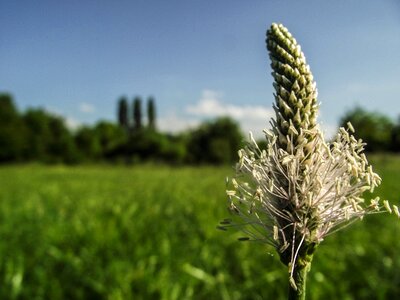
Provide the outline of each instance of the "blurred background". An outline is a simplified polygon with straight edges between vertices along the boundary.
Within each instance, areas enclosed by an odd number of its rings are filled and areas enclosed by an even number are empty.
[[[283,23],[301,45],[316,80],[321,104],[319,120],[328,140],[333,138],[339,126],[351,121],[356,130],[355,135],[367,143],[368,156],[384,182],[375,194],[398,204],[400,188],[396,179],[400,174],[400,109],[398,103],[400,92],[400,2],[396,0],[372,1],[255,1],[247,2],[235,1],[76,1],[1,1],[0,9],[0,298],[8,299],[286,299],[287,272],[272,249],[261,244],[238,243],[236,233],[226,234],[214,228],[226,216],[225,177],[232,176],[238,149],[243,146],[249,130],[263,146],[263,132],[274,115],[272,78],[264,35],[272,22]],[[310,299],[393,299],[400,296],[400,261],[398,257],[400,226],[394,217],[373,216],[325,240],[315,256],[308,287]]]

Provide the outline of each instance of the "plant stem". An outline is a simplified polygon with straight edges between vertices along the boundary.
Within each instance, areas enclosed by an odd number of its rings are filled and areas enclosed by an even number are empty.
[[[293,284],[289,283],[289,285],[288,300],[305,300],[306,290],[306,282],[307,274],[310,268],[311,264],[311,262],[306,263],[308,264],[296,264],[293,274],[294,284],[295,282],[296,288]]]

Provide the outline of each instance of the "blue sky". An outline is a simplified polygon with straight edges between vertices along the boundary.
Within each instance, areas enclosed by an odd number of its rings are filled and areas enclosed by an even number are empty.
[[[146,99],[150,94],[156,98],[159,129],[175,131],[198,124],[201,120],[227,114],[238,119],[244,129],[259,132],[267,125],[272,114],[273,90],[268,57],[265,47],[265,31],[273,21],[286,25],[301,45],[316,80],[321,104],[319,119],[330,133],[344,112],[358,104],[370,110],[377,110],[397,119],[400,113],[400,2],[395,0],[281,1],[238,1],[183,1],[71,1],[0,1],[0,91],[12,93],[19,108],[41,107],[64,116],[70,125],[95,122],[100,119],[115,120],[117,99],[124,94],[131,99],[137,94]]]

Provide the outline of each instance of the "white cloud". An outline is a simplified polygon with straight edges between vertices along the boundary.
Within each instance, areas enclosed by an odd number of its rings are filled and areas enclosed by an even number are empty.
[[[84,102],[83,102],[79,104],[79,111],[83,113],[93,113],[95,111],[95,107],[91,104]]]
[[[321,128],[324,134],[325,140],[330,140],[334,138],[338,131],[338,126],[330,124],[328,124],[321,122],[320,128]]]
[[[201,97],[199,101],[196,105],[188,106],[187,108],[187,112],[198,116],[210,117],[225,116],[229,116],[236,119],[247,120],[264,120],[269,119],[273,114],[273,109],[268,109],[262,106],[252,105],[241,105],[225,104],[220,100],[224,94],[210,90],[204,90]]]
[[[223,93],[211,90],[203,90],[202,94],[197,103],[186,106],[181,112],[173,111],[169,111],[166,115],[159,118],[157,124],[162,131],[173,132],[180,132],[197,126],[206,118],[212,118],[224,116],[228,116],[239,122],[245,136],[251,131],[256,138],[264,137],[263,130],[270,127],[269,123],[271,119],[275,114],[272,108],[268,108],[260,105],[241,105],[229,104],[222,101]],[[329,124],[322,123],[321,127],[324,133],[325,138],[330,139],[334,136],[337,131],[337,126]]]
[[[77,130],[82,124],[81,122],[71,117],[65,117],[65,123],[68,129],[72,130],[73,131]]]
[[[179,116],[176,112],[172,111],[171,111],[166,114],[168,115],[158,118],[157,125],[162,131],[172,132],[176,133],[177,132],[181,132],[190,128],[196,127],[200,122],[191,118],[182,116]]]
[[[242,128],[245,133],[252,131],[254,135],[258,137],[263,135],[262,130],[269,127],[269,121],[274,115],[273,109],[267,109],[266,107],[258,105],[241,105],[227,104],[221,101],[223,94],[212,90],[204,90],[199,100],[195,105],[191,105],[186,108],[186,113],[199,117],[207,117],[205,118],[214,117],[227,116],[231,117],[239,122]]]

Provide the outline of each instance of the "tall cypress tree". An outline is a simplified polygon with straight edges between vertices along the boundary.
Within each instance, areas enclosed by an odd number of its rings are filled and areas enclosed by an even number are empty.
[[[121,97],[118,103],[118,121],[120,126],[126,130],[130,129],[129,128],[128,111],[128,103],[126,97]]]
[[[138,96],[137,95],[134,99],[133,104],[133,127],[134,130],[138,130],[142,128],[142,119],[141,102],[142,102],[140,97]]]
[[[148,99],[147,104],[147,110],[148,124],[148,128],[154,130],[155,130],[156,126],[155,121],[155,103],[154,98],[150,96]]]

